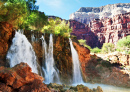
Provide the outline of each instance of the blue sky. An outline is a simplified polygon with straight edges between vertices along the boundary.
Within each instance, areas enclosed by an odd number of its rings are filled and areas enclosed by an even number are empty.
[[[37,4],[39,7],[39,11],[45,12],[46,15],[51,15],[60,17],[64,19],[69,19],[69,15],[74,12],[76,11],[81,7],[98,7],[103,6],[108,4],[123,3],[130,3],[130,0],[37,0],[36,6]]]

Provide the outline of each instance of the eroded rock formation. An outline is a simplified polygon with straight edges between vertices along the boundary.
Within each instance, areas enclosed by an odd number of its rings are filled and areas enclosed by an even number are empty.
[[[100,83],[113,85],[118,86],[126,87],[130,87],[130,82],[129,84],[130,78],[130,73],[127,71],[122,69],[115,65],[114,65],[107,61],[103,60],[95,55],[91,55],[91,59],[88,61],[87,62],[85,65],[85,71],[83,71],[85,75],[84,78],[85,76],[85,81],[87,82],[96,83]]]
[[[129,7],[130,9],[130,3],[119,3],[117,4],[110,4],[105,6],[97,7],[82,7],[77,11],[75,12],[70,15],[70,19],[75,20],[82,23],[89,24],[89,22],[90,22],[94,19],[101,18],[99,19],[104,18],[111,18],[116,15],[120,14],[124,14],[125,13],[130,12]]]
[[[92,47],[92,48],[95,47],[102,47],[103,43],[108,43],[110,42],[116,45],[117,41],[122,38],[128,35],[130,35],[130,13],[124,13],[126,14],[121,14],[117,15],[112,18],[105,18],[99,19],[95,19],[88,24],[89,25],[81,23],[80,23],[76,21],[72,20],[70,20],[70,25],[73,29],[72,33],[70,34],[77,36],[78,39],[86,39],[86,43]]]
[[[50,92],[50,91],[44,83],[43,85],[43,81],[44,79],[40,76],[36,74],[31,72],[31,68],[25,63],[21,63],[12,68],[6,68],[2,66],[1,68],[0,66],[0,91],[5,92],[43,92],[47,91],[45,92]]]
[[[12,40],[15,34],[15,30],[14,30],[12,25],[6,22],[0,22],[0,66],[3,66],[1,65],[5,66],[6,65],[5,62],[6,64],[5,59],[6,55],[9,48],[12,42]]]

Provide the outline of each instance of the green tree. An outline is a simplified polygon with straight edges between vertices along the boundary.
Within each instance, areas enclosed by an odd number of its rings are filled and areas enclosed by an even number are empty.
[[[18,27],[18,25],[22,24],[24,20],[24,18],[27,14],[27,9],[25,4],[23,3],[16,3],[18,4],[10,3],[9,2],[5,4],[0,7],[0,12],[1,10],[0,15],[0,22],[3,21],[5,21],[9,23],[13,24],[14,27]]]
[[[114,51],[114,44],[110,43],[104,43],[102,47],[102,52],[105,53],[109,53]]]
[[[31,10],[38,10],[39,7],[35,5],[36,1],[37,0],[2,0],[5,1],[8,3],[8,2],[16,4],[19,3],[23,3],[23,1],[26,5],[29,11],[31,12]]]
[[[16,29],[20,28],[21,29],[27,28],[35,30],[41,30],[43,27],[47,22],[48,17],[47,16],[46,17],[44,13],[38,12],[38,6],[35,5],[36,1],[37,0],[4,0],[0,2],[1,6],[0,7],[0,22],[3,21],[7,22],[13,25]],[[7,4],[4,4],[5,3]]]
[[[70,36],[70,32],[73,30],[68,26],[70,26],[69,21],[67,24],[65,20],[60,21],[62,20],[58,18],[55,19],[55,20],[51,18],[50,18],[48,22],[48,25],[44,26],[42,32],[49,33],[54,33],[56,35],[60,34],[61,35],[65,37],[69,37]]]
[[[117,46],[117,50],[120,51],[124,51],[130,53],[130,36],[127,36],[123,38],[119,40],[118,39]]]
[[[46,23],[47,25],[47,21],[48,17],[44,15],[46,14],[39,12],[35,10],[34,12],[33,10],[27,18],[25,22],[25,25],[28,25],[30,29],[37,30],[42,30],[42,28],[43,28]]]

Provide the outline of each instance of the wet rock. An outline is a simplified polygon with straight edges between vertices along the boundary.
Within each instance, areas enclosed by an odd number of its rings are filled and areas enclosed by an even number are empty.
[[[59,35],[57,36],[54,35],[53,38],[54,38],[53,41],[53,53],[54,51],[53,55],[54,53],[54,58],[56,66],[59,71],[59,73],[61,77],[61,82],[64,83],[70,83],[70,81],[72,77],[72,62],[71,51],[69,41],[69,39]]]
[[[87,87],[83,85],[77,85],[76,87],[72,87],[69,89],[72,89],[77,92],[103,92],[101,87],[98,86],[97,89],[95,87],[93,90],[88,88],[89,87]]]

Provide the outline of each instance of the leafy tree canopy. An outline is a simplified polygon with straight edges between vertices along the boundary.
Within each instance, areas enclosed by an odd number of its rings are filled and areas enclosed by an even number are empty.
[[[0,9],[1,13],[0,11],[0,22],[3,21],[5,21],[13,25],[16,29],[20,28],[25,29],[23,28],[27,28],[35,30],[41,30],[43,27],[47,22],[48,17],[44,15],[46,14],[39,12],[38,11],[38,6],[35,5],[36,1],[37,0],[2,0],[0,3],[1,4]]]
[[[48,25],[47,25],[43,27],[42,32],[49,33],[53,33],[57,35],[59,34],[65,37],[69,37],[70,36],[70,32],[73,30],[70,28],[70,23],[68,22],[67,24],[65,20],[60,20],[62,19],[56,18],[55,20],[51,18],[50,18],[48,22]]]

